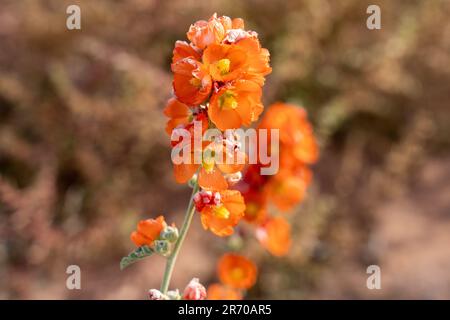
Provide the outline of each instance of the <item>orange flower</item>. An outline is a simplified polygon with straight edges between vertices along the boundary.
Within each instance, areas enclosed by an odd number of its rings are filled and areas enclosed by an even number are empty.
[[[291,244],[291,237],[290,226],[286,219],[280,216],[270,218],[260,227],[256,230],[256,235],[262,246],[266,248],[270,253],[276,256],[283,256],[287,254],[290,248]]]
[[[187,34],[188,39],[197,47],[200,49],[203,49],[212,44],[217,43],[221,43],[225,36],[228,30],[232,29],[236,29],[243,28],[244,24],[242,19],[235,19],[231,20],[228,16],[223,16],[218,18],[215,12],[212,17],[208,21],[202,20],[198,21],[191,25]]]
[[[163,216],[160,216],[155,219],[142,220],[138,223],[137,227],[137,231],[132,232],[130,239],[135,243],[136,246],[140,246],[147,245],[151,246],[153,243],[159,236],[162,230],[166,227],[166,223]]]
[[[192,115],[191,109],[185,104],[181,102],[175,98],[170,98],[163,112],[166,116],[170,118],[167,123],[166,127],[166,131],[170,136],[173,130],[173,129],[180,125],[185,125],[189,123]]]
[[[218,263],[217,269],[219,278],[221,282],[233,288],[238,289],[247,289],[251,287],[255,284],[257,276],[257,268],[255,264],[250,260],[245,257],[232,253],[227,253],[222,256]]]
[[[224,285],[217,283],[213,283],[208,287],[207,294],[208,300],[242,300],[242,295],[239,290],[234,289]]]
[[[174,172],[177,183],[186,183],[198,170],[198,183],[201,188],[209,190],[224,190],[228,188],[228,184],[223,174],[232,174],[241,171],[245,165],[246,155],[238,149],[234,149],[231,154],[224,144],[213,142],[203,141],[202,158],[202,164],[194,164],[194,144],[192,140],[191,145],[191,159],[190,163],[174,164]],[[216,163],[215,157],[216,152],[218,154],[222,154],[222,159]],[[227,163],[227,153],[229,158],[231,163]],[[243,159],[244,163],[240,163],[238,159]]]
[[[181,126],[188,130],[193,129],[193,122],[194,120],[202,122],[202,134],[206,130],[208,126],[208,122],[207,115],[204,109],[196,108],[190,108],[185,104],[181,102],[175,98],[170,98],[163,112],[166,116],[170,118],[167,123],[166,128],[166,132],[171,136],[173,129]]]
[[[239,191],[233,190],[222,190],[224,191],[211,192],[211,198],[207,199],[199,193],[200,197],[196,196],[194,200],[197,210],[201,215],[201,221],[205,230],[209,230],[215,234],[222,237],[225,236],[230,236],[234,232],[233,227],[237,225],[241,218],[244,216],[245,206],[244,200]]]
[[[189,58],[189,57],[195,60],[200,61],[201,55],[201,53],[199,49],[193,46],[185,41],[176,41],[175,46],[173,50],[172,64],[173,64],[185,58]]]
[[[198,180],[199,185],[204,189],[211,190],[224,190],[228,188],[228,183],[222,174],[234,174],[244,169],[246,157],[245,153],[236,148],[230,151],[226,146],[226,140],[222,143],[213,142],[205,149],[209,153],[204,153],[202,167],[200,170]],[[217,154],[222,154],[222,156],[217,163],[214,156]],[[227,164],[227,155],[231,162]],[[243,163],[239,163],[239,159],[242,159]]]
[[[257,83],[261,86],[264,85],[265,80],[265,76],[271,73],[272,69],[269,65],[270,55],[269,51],[265,48],[261,48],[260,44],[257,38],[253,37],[246,37],[236,43],[236,47],[245,52],[246,53],[248,65],[243,79],[251,80]]]
[[[308,121],[305,110],[294,105],[281,103],[275,103],[267,108],[267,110],[259,126],[259,128],[269,129],[274,128],[280,129],[280,140],[282,153],[291,157],[291,159],[304,163],[311,164],[317,161],[318,155],[318,148],[317,143],[314,137],[311,125]]]
[[[220,130],[233,129],[239,128],[243,125],[248,126],[254,121],[256,121],[263,110],[263,106],[260,99],[262,93],[261,88],[256,82],[245,80],[238,80],[234,82],[226,84],[213,94],[210,100],[210,104],[208,110],[208,114],[210,119]]]
[[[276,175],[272,177],[266,185],[264,191],[268,199],[274,203],[279,210],[285,212],[290,210],[296,205],[302,201],[305,195],[306,189],[311,180],[312,173],[306,166],[302,166],[295,173],[288,169],[281,169]]]
[[[221,44],[213,44],[206,48],[203,55],[203,63],[208,70],[213,80],[225,82],[237,79],[243,75],[246,70],[248,65],[247,60],[247,53],[242,49],[235,45]]]
[[[201,104],[209,95],[211,91],[212,85],[211,77],[200,62],[190,57],[176,61],[172,66],[172,70],[174,73],[173,83],[174,93],[180,101],[188,105],[193,106]]]

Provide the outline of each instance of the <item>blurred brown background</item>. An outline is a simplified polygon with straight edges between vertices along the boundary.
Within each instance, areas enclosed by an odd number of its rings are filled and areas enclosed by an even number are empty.
[[[450,298],[450,34],[450,1],[438,0],[359,1],[294,0],[280,1],[180,0],[76,1],[0,0],[0,298],[53,298],[142,299],[150,287],[159,287],[164,260],[155,256],[120,272],[118,266],[121,257],[134,247],[128,237],[138,220],[163,214],[180,226],[190,190],[185,186],[176,185],[171,173],[170,153],[162,109],[171,92],[170,56],[175,40],[184,38],[190,24],[213,14],[244,18],[247,27],[258,32],[263,45],[270,50],[273,72],[268,78],[264,94],[265,105],[281,100],[306,106],[321,144],[321,160],[315,167],[315,180],[305,203],[294,214],[294,248],[288,257],[277,260],[262,250],[252,250],[251,256],[260,263],[259,284],[249,292],[248,298],[303,299],[320,298]],[[214,282],[216,257],[222,252],[223,240],[203,231],[196,218],[178,261],[172,287],[182,287],[195,275],[204,283]],[[65,270],[70,263],[81,266],[82,290],[67,291]],[[81,5],[82,31],[66,30],[66,7],[71,4]],[[366,28],[367,5],[378,4],[382,11],[382,30],[371,31]],[[366,267],[378,263],[382,272],[382,290],[366,289]]]

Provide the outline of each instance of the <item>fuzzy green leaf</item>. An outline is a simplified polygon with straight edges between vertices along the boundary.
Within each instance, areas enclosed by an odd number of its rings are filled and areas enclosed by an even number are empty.
[[[130,265],[146,257],[150,256],[154,253],[153,249],[146,245],[145,245],[138,248],[125,257],[123,257],[120,263],[120,269],[122,270],[129,266]]]

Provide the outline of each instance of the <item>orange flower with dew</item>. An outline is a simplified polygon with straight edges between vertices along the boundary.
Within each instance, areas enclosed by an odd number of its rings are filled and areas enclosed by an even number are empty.
[[[208,287],[207,292],[207,296],[208,300],[242,300],[243,298],[241,293],[239,290],[217,283],[213,283]]]
[[[182,102],[190,106],[195,106],[200,104],[205,101],[210,94],[212,86],[212,82],[211,77],[200,62],[192,58],[188,57],[180,60],[172,64],[172,70],[174,74],[173,81],[173,87],[176,97]]]
[[[219,278],[222,283],[236,289],[248,289],[254,285],[256,281],[257,275],[257,267],[252,261],[245,257],[237,254],[231,253],[227,253],[222,256],[219,261],[217,269]]]
[[[205,194],[201,192],[194,197],[194,201],[197,211],[200,212],[202,224],[205,230],[209,230],[218,236],[229,236],[234,233],[234,228],[242,218],[244,216],[245,206],[244,199],[238,190],[223,190],[214,192],[210,191],[202,191],[207,193]]]
[[[268,181],[264,188],[264,191],[269,201],[271,201],[280,211],[285,212],[291,210],[296,205],[300,203],[304,198],[308,184],[310,183],[312,173],[305,165],[301,169],[299,168],[295,173],[290,170],[282,169]]]
[[[274,128],[280,129],[280,138],[281,148],[287,151],[282,150],[293,159],[304,163],[311,164],[316,162],[318,157],[318,146],[313,133],[312,127],[307,118],[307,115],[304,109],[291,104],[275,103],[267,108],[267,110],[259,126],[259,128],[269,129]]]
[[[282,256],[286,255],[289,251],[291,246],[291,229],[290,225],[285,218],[280,216],[276,216],[268,219],[267,221],[256,230],[256,236],[262,246],[266,248],[269,252],[275,256]]]
[[[239,80],[226,84],[211,96],[210,103],[208,109],[208,114],[211,121],[221,130],[240,128],[242,125],[249,126],[252,122],[256,121],[263,110],[263,106],[261,100],[262,91],[260,86],[256,82],[245,80]]]
[[[187,34],[188,39],[197,47],[200,49],[204,49],[208,46],[212,44],[216,44],[221,43],[224,39],[226,35],[228,30],[233,29],[239,29],[244,27],[243,19],[233,19],[233,20],[226,16],[218,17],[216,13],[207,21],[203,20],[198,21],[191,25]]]
[[[175,46],[173,50],[172,64],[173,64],[185,58],[191,58],[195,60],[200,61],[201,57],[201,51],[197,48],[191,44],[190,44],[185,41],[176,41]]]
[[[159,236],[162,230],[166,227],[166,223],[163,216],[160,216],[155,219],[150,219],[138,221],[137,230],[131,233],[131,239],[135,244],[136,246],[140,246],[147,245],[151,246],[153,243]]]

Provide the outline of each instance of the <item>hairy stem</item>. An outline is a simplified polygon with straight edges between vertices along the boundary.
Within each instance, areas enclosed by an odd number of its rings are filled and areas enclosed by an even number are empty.
[[[194,202],[193,198],[195,194],[199,189],[198,183],[195,183],[189,203],[182,226],[180,230],[179,237],[174,245],[172,252],[167,259],[165,270],[160,290],[163,294],[167,293],[172,275],[177,257],[186,236],[192,220],[195,210]]]

